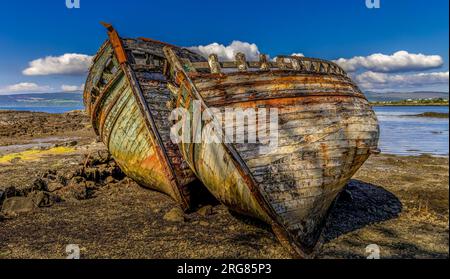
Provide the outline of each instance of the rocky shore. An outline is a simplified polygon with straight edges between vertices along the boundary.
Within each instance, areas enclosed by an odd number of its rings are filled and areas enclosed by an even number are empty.
[[[170,198],[162,194],[142,188],[124,175],[101,143],[97,141],[87,118],[82,112],[55,114],[0,111],[0,258],[66,258],[66,245],[75,244],[80,247],[82,258],[290,258],[268,227],[255,220],[237,215],[211,199],[196,211],[188,214],[183,213]],[[449,236],[448,226],[449,202],[448,158],[426,156],[402,157],[382,154],[371,158],[354,177],[336,203],[325,229],[325,241],[318,258],[367,258],[366,246],[373,244],[379,246],[381,258],[448,258]]]

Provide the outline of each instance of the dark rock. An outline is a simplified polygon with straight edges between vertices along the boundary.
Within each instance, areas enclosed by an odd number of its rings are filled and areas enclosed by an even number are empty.
[[[99,167],[99,170],[100,180],[104,181],[111,174],[110,170],[109,170],[105,167]]]
[[[108,151],[100,151],[96,154],[94,154],[89,157],[87,161],[88,162],[88,166],[95,166],[108,163],[111,159],[110,155]]]
[[[3,194],[5,199],[6,198],[17,196],[18,191],[17,190],[14,186],[11,186],[5,189]]]
[[[83,177],[84,175],[84,168],[79,168],[74,171],[76,172],[74,172],[72,177],[80,176]],[[80,164],[83,165],[83,163]]]
[[[72,184],[80,184],[85,182],[87,180],[83,177],[79,176],[75,176],[70,180],[69,185]]]
[[[198,214],[202,216],[208,216],[213,214],[213,207],[211,205],[208,205],[204,206],[197,211],[197,215]]]
[[[44,180],[40,178],[37,178],[33,183],[32,188],[31,186],[31,191],[48,191],[47,182]]]
[[[54,175],[52,174],[48,174],[50,175],[47,175],[47,179],[50,180],[55,180],[58,178]]]
[[[67,186],[68,182],[68,179],[66,177],[62,175],[58,175],[57,180],[58,183],[64,186]]]
[[[34,210],[35,206],[33,199],[29,197],[12,197],[4,200],[1,210],[1,213],[7,217],[16,217],[17,215],[30,212]]]
[[[69,185],[55,192],[59,197],[66,201],[75,200],[83,200],[87,198],[87,191],[85,185],[77,184],[69,184]]]
[[[40,191],[34,191],[36,192],[31,192],[28,196],[28,198],[31,198],[36,208],[37,207],[49,207],[60,201],[60,199],[58,196],[48,192]]]
[[[93,190],[97,188],[98,188],[96,183],[92,181],[86,181],[85,186],[88,190]]]
[[[53,176],[57,175],[57,171],[55,170],[47,170],[47,171],[44,175],[43,177],[45,178],[49,176],[49,175],[53,175]]]
[[[115,166],[114,166],[111,172],[112,177],[116,179],[117,180],[121,180],[125,178],[125,175],[120,168],[121,167]]]
[[[72,147],[78,145],[78,142],[76,141],[72,141],[67,144],[67,145]]]
[[[48,183],[47,187],[49,192],[54,192],[64,187],[65,185],[62,184],[58,182],[51,182],[49,183]]]
[[[183,212],[180,208],[176,207],[169,211],[163,216],[164,220],[171,222],[183,222],[185,221],[185,217]]]
[[[85,170],[85,176],[86,180],[88,180],[98,182],[100,179],[100,174],[97,168],[89,168]]]

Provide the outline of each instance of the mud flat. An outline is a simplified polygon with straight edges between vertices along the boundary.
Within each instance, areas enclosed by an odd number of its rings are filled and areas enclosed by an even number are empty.
[[[123,175],[102,144],[97,142],[87,119],[81,111],[67,114],[54,114],[19,112],[0,112],[0,203],[3,208],[0,214],[0,258],[66,258],[66,245],[79,244],[82,258],[290,258],[267,227],[256,221],[232,213],[211,198],[194,212],[184,215],[169,198],[162,194],[144,189]],[[449,233],[448,229],[449,201],[448,157],[433,157],[429,156],[403,157],[383,154],[371,158],[354,177],[336,203],[325,230],[325,243],[318,258],[367,258],[366,247],[372,244],[378,245],[381,258],[449,258]]]

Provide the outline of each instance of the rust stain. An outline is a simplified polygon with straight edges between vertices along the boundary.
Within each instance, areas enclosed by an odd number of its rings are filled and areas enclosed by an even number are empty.
[[[141,166],[146,169],[163,172],[164,169],[159,159],[157,154],[156,153],[149,156],[142,162]]]

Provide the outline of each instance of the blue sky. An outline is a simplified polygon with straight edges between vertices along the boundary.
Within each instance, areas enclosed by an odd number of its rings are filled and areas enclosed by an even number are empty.
[[[380,91],[387,90],[409,91],[418,90],[433,90],[448,91],[449,47],[449,0],[380,0],[381,7],[377,9],[367,9],[366,0],[262,1],[156,1],[134,0],[123,1],[113,0],[80,0],[81,9],[67,9],[65,0],[29,1],[6,1],[0,10],[0,94],[51,91],[77,90],[84,81],[86,75],[82,68],[88,56],[93,56],[106,37],[105,29],[98,22],[103,21],[113,23],[122,36],[131,37],[145,36],[183,46],[207,45],[216,42],[225,49],[234,41],[248,42],[257,46],[257,51],[271,55],[301,53],[307,56],[335,60],[342,58],[340,62],[364,89]],[[36,62],[37,69],[25,71],[32,61],[50,56],[55,58],[53,63],[61,63],[63,54],[78,54],[78,56],[64,56],[76,65],[55,65],[47,61]],[[63,67],[76,67],[68,70]]]

